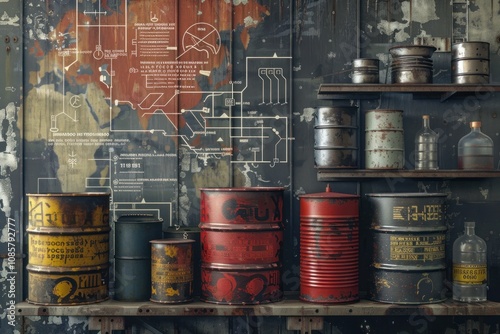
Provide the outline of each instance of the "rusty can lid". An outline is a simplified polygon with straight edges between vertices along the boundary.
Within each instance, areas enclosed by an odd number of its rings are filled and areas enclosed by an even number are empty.
[[[329,184],[327,184],[325,191],[326,192],[319,193],[307,194],[299,196],[299,197],[304,198],[326,198],[324,199],[331,198],[347,198],[352,199],[361,197],[359,195],[342,193],[332,192]]]

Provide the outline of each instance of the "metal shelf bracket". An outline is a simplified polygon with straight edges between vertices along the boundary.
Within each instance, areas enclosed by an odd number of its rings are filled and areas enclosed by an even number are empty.
[[[125,328],[124,321],[124,317],[111,317],[105,316],[99,317],[95,316],[91,316],[89,319],[89,330],[99,330],[101,334],[111,334],[115,330],[124,330]]]
[[[322,330],[324,322],[322,317],[287,317],[287,330],[299,330],[301,334],[311,334],[313,330]]]

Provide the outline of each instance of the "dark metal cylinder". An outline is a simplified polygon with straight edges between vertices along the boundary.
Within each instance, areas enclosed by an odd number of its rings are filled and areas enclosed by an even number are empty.
[[[173,226],[169,226],[164,232],[164,237],[168,239],[170,238],[187,240],[185,239],[191,239],[195,241],[193,245],[193,260],[194,266],[193,275],[193,296],[200,296],[201,292],[201,252],[200,231],[200,227],[183,226],[175,225]]]
[[[318,168],[354,168],[358,167],[358,125],[357,112],[358,108],[355,106],[338,106],[336,107],[317,107],[315,113],[314,142],[314,154],[315,166]]]
[[[255,187],[251,188],[205,188],[201,190],[201,203],[202,217],[200,226],[202,275],[201,299],[208,302],[223,304],[255,304],[272,302],[280,299],[282,295],[280,284],[273,281],[280,281],[281,255],[281,250],[283,235],[283,188],[273,187]],[[222,294],[223,289],[230,289]],[[232,282],[230,286],[224,283]]]
[[[367,194],[369,209],[368,216],[372,218],[371,227],[373,237],[372,278],[370,290],[372,299],[383,302],[405,304],[420,304],[441,302],[445,299],[444,290],[444,281],[446,277],[445,244],[447,226],[445,220],[445,208],[446,194],[438,193],[390,193],[386,194]]]
[[[115,299],[125,301],[146,301],[150,299],[151,295],[151,251],[150,240],[162,239],[162,219],[158,219],[150,214],[129,214],[120,216],[115,222]]]
[[[106,193],[59,193],[55,194],[27,194],[29,210],[27,230],[28,234],[28,302],[43,305],[70,305],[94,303],[108,299],[109,267],[109,209],[110,195]]]
[[[195,241],[191,239],[162,239],[150,241],[151,245],[151,301],[159,303],[180,303],[192,301],[193,295],[193,245]]]
[[[300,196],[300,293],[299,297],[302,301],[321,303],[340,303],[351,302],[359,300],[358,268],[359,244],[359,196],[347,194],[333,193],[327,186],[327,191],[323,193],[309,194]]]

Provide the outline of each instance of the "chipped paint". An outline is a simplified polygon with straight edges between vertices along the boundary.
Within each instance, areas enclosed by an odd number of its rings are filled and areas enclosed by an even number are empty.
[[[315,109],[313,108],[305,108],[303,109],[303,113],[300,117],[300,121],[309,123],[313,121],[314,119]]]
[[[439,19],[436,13],[436,8],[435,1],[419,0],[414,0],[410,1],[405,1],[401,2],[401,10],[403,13],[403,17],[400,22],[396,21],[381,20],[377,25],[378,30],[383,34],[394,37],[394,42],[403,42],[410,38],[409,32],[405,31],[409,27],[412,22],[416,22],[422,24]]]

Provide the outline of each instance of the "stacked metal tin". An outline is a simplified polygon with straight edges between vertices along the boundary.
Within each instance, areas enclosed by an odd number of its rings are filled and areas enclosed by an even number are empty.
[[[470,84],[489,83],[489,74],[490,70],[489,61],[489,43],[485,42],[463,42],[452,45],[452,79],[453,83],[462,84]]]
[[[402,83],[413,84],[432,83],[433,73],[433,61],[431,58],[436,48],[432,46],[416,45],[411,45],[407,46],[396,46],[389,49],[389,51],[392,57],[391,68],[391,83]]]
[[[362,84],[365,83],[379,83],[379,60],[377,59],[363,58],[359,58],[352,61],[352,70],[351,75],[352,83]]]
[[[337,107],[317,107],[315,113],[314,142],[314,154],[315,166],[318,168],[358,168],[358,146],[357,142],[358,138],[358,133],[357,106],[339,106]]]

